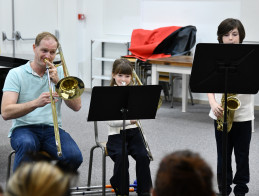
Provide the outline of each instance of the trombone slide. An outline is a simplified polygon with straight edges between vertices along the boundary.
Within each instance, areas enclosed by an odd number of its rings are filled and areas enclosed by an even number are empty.
[[[54,127],[55,141],[57,149],[57,153],[58,157],[61,157],[62,155],[61,145],[59,132],[57,116],[55,101],[52,94],[53,90],[53,88],[52,90],[53,85],[50,79],[49,72],[49,66],[47,65],[46,67],[48,80],[49,90],[50,94],[51,104],[53,120]]]
[[[137,120],[137,123],[136,123],[139,128],[142,139],[148,154],[148,156],[151,162],[152,161],[154,160],[150,149],[148,143],[147,143],[145,135],[140,122],[141,121]],[[143,85],[141,81],[136,73],[134,69],[133,68],[132,74],[133,72],[133,76],[136,80],[138,84],[139,85]],[[158,105],[160,105],[159,107],[161,106],[162,102],[162,100],[160,96],[161,103]]]
[[[142,126],[139,120],[137,120],[137,123],[136,123],[139,128],[141,137],[142,137],[143,142],[147,151],[149,159],[151,160],[149,161],[153,161],[153,159],[154,161],[153,156],[150,149],[148,144],[146,140],[146,137],[142,128]]]

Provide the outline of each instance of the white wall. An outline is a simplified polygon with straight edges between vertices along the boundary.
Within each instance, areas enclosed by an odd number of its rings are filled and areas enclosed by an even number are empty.
[[[246,29],[246,41],[259,41],[259,33],[258,35],[259,29],[259,24],[257,21],[259,17],[259,13],[258,11],[259,5],[259,1],[257,0],[242,0],[241,5],[241,16],[242,22]]]
[[[90,57],[91,59],[90,53],[91,39],[95,38],[96,37],[102,37],[103,35],[103,0],[85,0],[87,1],[82,0],[83,4],[78,8],[79,10],[78,12],[85,14],[86,18],[86,20],[84,21],[80,21],[77,31],[79,47],[76,51],[80,55],[78,56],[79,64],[79,77],[85,82],[86,88],[90,88],[91,84],[91,80],[90,77],[91,75],[90,70],[91,72],[90,65]]]
[[[205,0],[200,1],[190,0],[177,0],[169,1],[164,0],[160,1],[156,0],[143,0],[141,7],[141,17],[142,15],[141,21],[143,28],[152,29],[164,26],[182,26],[193,25],[197,27],[197,42],[216,42],[216,34],[217,26],[224,18],[231,17],[240,18],[240,1],[234,0],[226,0],[222,1],[216,0],[205,1]]]
[[[140,20],[140,14],[141,3],[140,5],[141,0],[104,0],[103,3],[104,3],[104,7],[103,11],[104,15],[104,34],[111,35],[117,35],[119,36],[123,35],[130,36],[132,31],[132,29],[139,28],[141,27],[139,26]]]

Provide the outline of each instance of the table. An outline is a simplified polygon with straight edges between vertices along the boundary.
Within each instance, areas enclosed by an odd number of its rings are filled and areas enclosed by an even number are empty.
[[[171,57],[154,59],[148,59],[148,63],[152,64],[152,68],[151,83],[154,84],[158,84],[159,76],[159,72],[163,72],[174,73],[182,74],[182,112],[186,112],[187,107],[188,95],[189,76],[191,75],[192,64],[193,62],[193,57],[191,56],[175,56]]]

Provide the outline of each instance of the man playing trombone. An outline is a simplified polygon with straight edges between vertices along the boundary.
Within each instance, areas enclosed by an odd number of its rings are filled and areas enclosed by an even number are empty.
[[[12,148],[16,151],[13,169],[14,171],[20,163],[27,160],[26,154],[29,152],[45,151],[52,157],[63,161],[70,165],[75,171],[80,166],[83,160],[81,152],[77,145],[70,135],[61,128],[61,108],[62,98],[55,92],[50,90],[52,84],[56,85],[64,76],[62,67],[55,67],[52,63],[56,55],[56,52],[59,46],[59,42],[55,36],[48,32],[44,32],[39,34],[38,34],[33,45],[34,59],[19,67],[11,69],[7,75],[3,89],[2,105],[1,110],[2,116],[4,120],[8,120],[12,119],[12,126],[8,136],[12,139],[10,141]],[[79,111],[81,107],[81,98],[78,97],[74,99],[64,100],[66,105],[74,111]],[[55,129],[55,124],[57,125],[57,133],[52,130]],[[54,121],[54,115],[56,115],[56,122]],[[56,134],[58,134],[58,139],[56,138]],[[54,107],[56,111],[52,111]]]

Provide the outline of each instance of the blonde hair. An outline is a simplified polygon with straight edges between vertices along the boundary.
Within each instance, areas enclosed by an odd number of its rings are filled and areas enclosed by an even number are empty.
[[[36,196],[34,195],[41,196],[64,196],[69,195],[69,189],[70,185],[71,175],[65,173],[60,169],[56,166],[48,162],[42,161],[34,163],[26,163],[17,169],[8,182],[5,194],[5,196]]]

